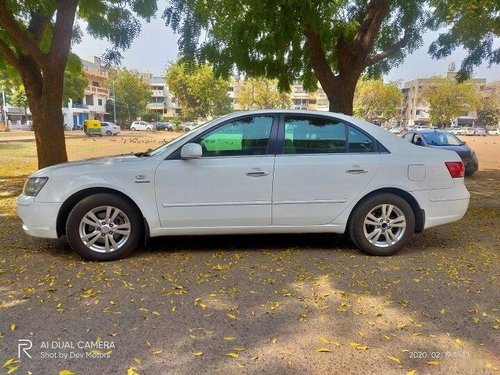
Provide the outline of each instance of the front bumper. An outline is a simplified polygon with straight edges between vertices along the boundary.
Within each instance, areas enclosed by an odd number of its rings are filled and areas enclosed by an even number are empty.
[[[21,195],[16,198],[17,207],[16,208],[18,216],[23,220],[23,230],[30,236],[55,239],[58,238],[56,227],[57,217],[61,204],[59,203],[47,203],[37,202],[34,197]]]

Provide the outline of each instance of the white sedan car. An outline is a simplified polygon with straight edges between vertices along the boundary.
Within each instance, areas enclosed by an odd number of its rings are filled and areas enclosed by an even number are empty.
[[[71,247],[85,259],[106,261],[121,258],[131,253],[148,237],[175,235],[239,234],[260,233],[349,233],[355,245],[363,252],[374,255],[391,255],[401,249],[415,233],[431,227],[456,221],[463,217],[469,205],[469,194],[464,184],[464,167],[457,153],[445,150],[418,147],[370,123],[340,114],[309,111],[269,110],[236,113],[214,120],[150,152],[60,164],[40,170],[29,177],[22,193],[17,199],[17,212],[22,219],[25,232],[34,236],[53,239],[66,235]]]
[[[154,125],[145,121],[133,121],[130,127],[130,130],[137,131],[145,130],[146,131],[151,131],[156,130]]]
[[[109,136],[114,135],[116,135],[120,133],[121,129],[119,126],[113,123],[109,122],[101,122],[101,134]]]

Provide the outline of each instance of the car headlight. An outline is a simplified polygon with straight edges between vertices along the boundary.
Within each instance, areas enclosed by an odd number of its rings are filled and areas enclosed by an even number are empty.
[[[48,177],[33,177],[27,179],[23,188],[23,194],[27,196],[37,196],[37,195],[43,187],[48,180]]]

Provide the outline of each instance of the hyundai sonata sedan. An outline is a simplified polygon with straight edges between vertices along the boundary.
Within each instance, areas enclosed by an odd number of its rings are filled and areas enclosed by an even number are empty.
[[[54,238],[66,236],[70,246],[85,259],[105,261],[126,257],[141,245],[149,236],[275,233],[348,233],[357,247],[364,253],[374,255],[391,255],[403,248],[415,232],[461,219],[468,208],[469,194],[464,184],[464,165],[456,152],[416,146],[370,123],[340,114],[310,111],[268,110],[236,113],[214,120],[152,151],[55,165],[38,171],[27,179],[22,193],[17,199],[17,212],[22,219],[25,232],[35,237]]]

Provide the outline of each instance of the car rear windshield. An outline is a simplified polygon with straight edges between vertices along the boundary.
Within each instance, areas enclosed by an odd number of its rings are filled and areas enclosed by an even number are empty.
[[[421,133],[427,143],[430,145],[439,146],[458,146],[464,144],[461,140],[453,134],[445,132],[431,132],[427,133]]]

